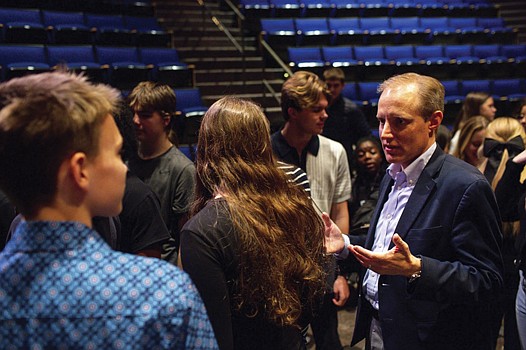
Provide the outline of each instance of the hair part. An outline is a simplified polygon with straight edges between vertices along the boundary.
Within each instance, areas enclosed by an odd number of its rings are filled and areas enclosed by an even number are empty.
[[[235,287],[233,303],[239,311],[250,317],[261,314],[275,324],[282,326],[299,326],[300,316],[306,307],[305,300],[315,305],[324,288],[324,274],[321,264],[323,254],[323,224],[303,189],[291,181],[277,165],[272,152],[268,121],[260,108],[252,102],[227,96],[214,103],[203,118],[198,138],[195,200],[190,215],[194,215],[219,193],[226,199],[226,205],[241,246],[239,250],[239,279]]]
[[[1,106],[0,117],[0,187],[23,215],[33,215],[38,208],[51,202],[56,194],[58,170],[64,160],[75,152],[83,152],[89,157],[95,157],[98,153],[101,126],[105,119],[116,112],[120,97],[119,91],[105,85],[93,85],[83,76],[62,72],[55,72],[32,75],[13,79],[0,85]]]

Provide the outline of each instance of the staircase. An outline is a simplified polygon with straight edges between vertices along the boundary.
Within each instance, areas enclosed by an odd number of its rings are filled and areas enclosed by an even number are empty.
[[[283,70],[279,68],[266,68],[255,36],[244,36],[242,30],[238,27],[237,20],[232,10],[223,10],[216,1],[206,1],[206,7],[200,5],[197,0],[160,0],[154,2],[156,16],[167,30],[173,31],[174,37],[173,45],[184,62],[195,66],[195,84],[201,91],[204,103],[209,106],[224,95],[235,95],[242,98],[250,99],[262,106],[270,121],[272,130],[276,130],[282,123],[282,118],[278,102],[262,81],[266,80],[271,88],[279,92],[284,79]],[[225,27],[237,44],[233,43],[221,28]]]

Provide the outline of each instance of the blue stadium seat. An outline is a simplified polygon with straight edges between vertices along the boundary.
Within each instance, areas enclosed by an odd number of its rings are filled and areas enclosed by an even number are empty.
[[[465,80],[461,81],[460,86],[461,84],[460,90],[461,94],[465,96],[466,95],[471,92],[486,92],[490,94],[492,93],[492,81],[487,79],[476,79],[474,80]]]
[[[107,78],[104,73],[105,73],[100,64],[96,61],[94,50],[91,45],[73,45],[61,46],[49,45],[47,48],[47,56],[49,65],[53,67],[64,65],[68,69],[79,73],[81,72],[89,76],[91,80],[98,82],[106,82]]]
[[[370,45],[380,44],[391,44],[396,43],[396,39],[398,35],[395,30],[391,29],[390,24],[389,17],[374,17],[370,18],[360,18],[360,28],[364,31],[365,35],[366,43]]]
[[[477,18],[477,25],[482,28],[486,34],[488,42],[503,44],[510,44],[515,43],[518,35],[518,29],[506,26],[503,18],[494,16],[495,17],[481,17]]]
[[[332,38],[333,36],[329,29],[328,24],[326,18],[296,18],[295,21],[295,26],[297,31],[298,39],[298,45],[330,45],[332,42]]]
[[[378,102],[379,96],[377,91],[379,84],[378,82],[357,82],[358,99],[361,101],[363,106],[369,105],[372,106],[376,106]]]
[[[339,18],[328,18],[329,29],[334,32],[335,36],[335,44],[340,45],[360,45],[364,44],[365,33],[360,27],[360,23],[358,18],[348,17],[343,17]]]
[[[297,38],[294,18],[263,18],[261,21],[261,33],[264,40],[276,51],[285,50],[290,46],[296,46]]]
[[[473,45],[473,55],[480,58],[483,65],[483,69],[482,76],[490,78],[503,78],[512,75],[513,62],[509,62],[506,56],[502,55],[500,50],[501,46],[498,44],[483,44],[481,45]]]
[[[427,42],[431,43],[440,44],[453,44],[457,42],[457,36],[454,28],[450,27],[447,17],[424,17],[420,18],[420,27],[429,33],[429,38],[428,36]]]
[[[379,81],[385,79],[385,77],[392,75],[393,63],[386,59],[382,45],[373,45],[371,46],[356,46],[354,49],[355,58],[358,62],[358,73],[357,73],[362,81],[367,80]]]
[[[514,73],[518,76],[522,77],[526,76],[526,44],[507,44],[501,46],[501,51],[502,55],[506,56],[510,60],[512,60],[514,67]]]
[[[356,18],[360,17],[361,13],[361,8],[359,0],[331,0],[331,3],[335,6],[334,13],[333,17],[345,17]]]
[[[321,74],[325,65],[325,61],[324,61],[322,56],[320,47],[289,47],[288,50],[289,64],[293,70],[308,70],[313,72],[317,74]]]
[[[90,13],[85,15],[86,25],[91,28],[95,33],[95,43],[101,45],[126,46],[134,46],[136,43],[135,39],[136,33],[130,31],[126,26],[122,15],[107,15]]]
[[[360,0],[361,7],[360,16],[361,18],[370,17],[388,17],[390,13],[393,6],[390,2],[382,0]]]
[[[144,47],[139,49],[139,55],[140,61],[152,68],[150,78],[155,81],[159,81],[174,87],[190,87],[194,85],[194,67],[185,63],[180,60],[177,50],[174,48],[166,48],[160,47],[156,48],[152,47]]]
[[[514,102],[526,97],[526,93],[524,83],[524,79],[514,78],[509,79],[495,79],[493,82],[493,94],[498,97],[501,101],[507,101]]]
[[[357,62],[354,58],[353,49],[351,46],[322,46],[322,55],[327,65],[340,68],[344,71],[347,80],[353,81],[359,79],[356,69]]]
[[[2,42],[11,43],[47,44],[48,40],[48,34],[41,20],[40,11],[36,9],[22,9],[0,8],[0,29],[2,29]]]
[[[356,83],[349,81],[345,83],[342,91],[342,95],[358,104],[362,103],[359,100],[358,94],[357,87]]]
[[[179,144],[184,144],[193,145],[197,143],[198,133],[202,118],[208,109],[203,102],[199,88],[190,88],[188,89],[174,89],[176,97],[178,113],[176,125],[176,130],[178,137]]]
[[[128,30],[136,33],[136,39],[135,44],[141,47],[149,46],[152,47],[170,47],[172,40],[172,34],[163,29],[155,17],[148,17],[126,16],[123,19]]]
[[[245,17],[245,25],[246,29],[252,32],[256,33],[261,31],[260,19],[267,18],[271,16],[270,4],[268,0],[239,0],[238,7],[240,11]]]
[[[294,18],[302,16],[302,9],[298,0],[269,0],[271,9],[271,16],[278,18],[280,17],[285,18],[292,17]]]
[[[389,17],[393,18],[396,17],[411,17],[420,15],[420,6],[418,6],[417,1],[413,0],[406,0],[402,1],[398,1],[394,2],[392,7],[389,13]]]
[[[330,0],[300,0],[300,4],[303,8],[302,13],[302,17],[329,17],[333,15],[333,10],[335,7],[335,5],[332,5]]]
[[[134,47],[112,47],[96,46],[95,49],[97,60],[108,73],[109,84],[124,90],[130,90],[141,81],[148,80],[149,74],[151,68],[139,60],[138,48]]]
[[[423,74],[429,75],[441,80],[446,79],[450,79],[452,74],[452,69],[450,59],[444,55],[443,45],[422,45],[420,46],[415,46],[415,57],[420,60],[419,70]]]
[[[68,12],[60,11],[42,10],[42,19],[44,24],[51,32],[51,42],[55,44],[93,44],[93,37],[90,28],[84,24],[84,12]]]
[[[427,32],[420,27],[420,17],[390,17],[390,25],[391,29],[398,33],[396,40],[397,44],[424,44],[429,36],[429,32]]]
[[[43,72],[52,70],[47,62],[47,59],[44,45],[0,45],[0,65],[2,69],[2,80],[7,80],[11,78],[30,74]]]
[[[412,45],[394,45],[392,46],[385,46],[384,50],[385,52],[385,58],[393,62],[394,66],[394,73],[399,74],[403,73],[408,72],[416,71],[419,64],[419,60],[414,56],[414,49]]]
[[[487,34],[482,27],[478,26],[477,21],[475,17],[449,17],[449,26],[454,29],[457,35],[459,42],[468,43],[481,44],[487,42]]]

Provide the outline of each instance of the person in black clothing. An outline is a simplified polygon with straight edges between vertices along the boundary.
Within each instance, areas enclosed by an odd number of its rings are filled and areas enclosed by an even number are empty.
[[[345,84],[345,73],[339,68],[330,68],[324,71],[323,76],[328,88],[331,92],[332,98],[326,111],[329,116],[325,122],[324,128],[322,135],[327,137],[342,144],[346,151],[348,160],[351,161],[354,148],[360,138],[371,135],[371,129],[362,110],[353,102],[342,95]]]
[[[517,293],[515,303],[515,307],[517,327],[516,330],[518,333],[522,347],[522,349],[526,349],[526,282],[525,278],[526,270],[526,212],[525,208],[526,190],[526,183],[521,183],[521,174],[524,173],[526,161],[526,151],[523,151],[506,162],[506,167],[502,176],[495,189],[495,194],[501,215],[502,221],[512,222],[520,220],[520,227],[519,232],[515,240],[515,251],[516,257],[513,261],[515,266],[508,266],[508,268],[514,268],[519,270],[519,282],[515,281],[517,284]],[[505,336],[505,348],[508,349],[508,347]]]
[[[369,227],[370,220],[378,199],[378,193],[380,182],[384,175],[388,164],[387,164],[379,139],[373,136],[367,136],[358,140],[356,149],[354,155],[354,162],[356,165],[356,176],[352,184],[352,194],[349,207],[350,215],[350,234],[366,234]]]
[[[221,350],[243,349],[304,350],[306,346],[302,335],[323,295],[325,287],[323,243],[324,224],[318,215],[304,189],[288,177],[274,158],[271,147],[269,122],[259,107],[251,102],[233,97],[225,97],[213,104],[203,118],[199,134],[197,150],[197,172],[195,196],[190,218],[181,231],[181,253],[182,267],[190,275],[203,299]]]

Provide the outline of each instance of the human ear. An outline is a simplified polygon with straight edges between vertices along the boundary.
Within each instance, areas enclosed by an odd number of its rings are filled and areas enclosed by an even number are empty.
[[[438,110],[434,112],[433,112],[431,116],[428,121],[429,123],[429,129],[431,132],[436,133],[443,119],[443,112]]]
[[[87,190],[89,186],[89,182],[90,178],[89,174],[88,161],[86,154],[82,152],[76,152],[69,158],[68,163],[68,169],[75,184],[82,189]]]

